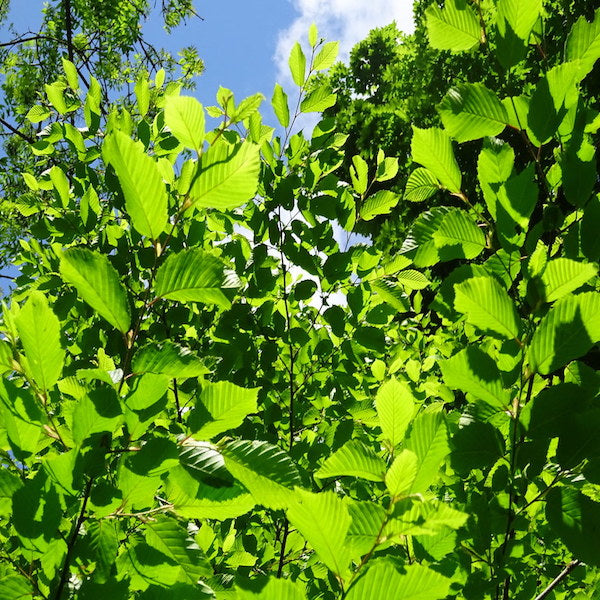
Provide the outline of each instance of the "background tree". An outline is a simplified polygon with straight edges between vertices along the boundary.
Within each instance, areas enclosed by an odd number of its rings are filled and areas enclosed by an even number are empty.
[[[373,171],[377,154],[381,148],[388,156],[399,157],[399,170],[392,182],[394,191],[400,195],[399,203],[389,217],[380,217],[369,223],[358,223],[358,231],[369,234],[383,247],[398,249],[404,239],[408,226],[422,210],[422,206],[411,204],[411,197],[405,195],[405,184],[411,170],[410,145],[413,125],[420,127],[439,125],[440,119],[436,107],[447,92],[448,85],[478,81],[506,95],[517,95],[530,89],[542,73],[555,65],[573,24],[581,15],[592,20],[595,4],[582,0],[567,3],[558,1],[544,2],[544,21],[535,28],[527,46],[514,51],[521,53],[519,63],[508,68],[489,49],[487,42],[476,45],[469,51],[459,53],[430,46],[428,38],[426,11],[430,1],[418,0],[414,5],[415,33],[408,35],[400,32],[394,23],[374,30],[351,50],[349,64],[337,63],[328,74],[328,82],[337,96],[337,104],[325,112],[334,119],[337,127],[349,136],[347,143],[348,150],[343,169],[348,179],[353,155],[361,155]],[[481,0],[482,17],[486,26],[483,39],[496,43],[499,34],[494,26],[496,11],[495,3]],[[594,99],[600,93],[597,67],[582,83],[589,97]],[[467,172],[476,159],[471,147],[459,148],[458,160]],[[527,149],[521,141],[515,139],[517,152],[522,161],[527,161]],[[432,196],[429,203],[439,202],[439,196]]]
[[[162,17],[167,32],[186,19],[199,18],[190,0],[164,0],[157,10],[149,0],[109,0],[93,3],[82,0],[53,0],[45,5],[41,26],[38,31],[8,32],[11,37],[0,44],[0,72],[2,76],[0,103],[0,133],[4,138],[0,186],[2,190],[0,240],[0,265],[4,266],[13,258],[20,230],[29,229],[36,218],[20,199],[27,191],[19,172],[38,172],[29,152],[29,145],[41,131],[41,118],[27,118],[28,111],[44,97],[45,86],[51,84],[58,102],[66,90],[69,103],[67,77],[56,84],[56,74],[63,71],[63,59],[67,59],[73,66],[69,76],[78,80],[85,89],[98,85],[103,97],[130,107],[135,84],[142,75],[151,77],[163,69],[168,80],[176,80],[189,89],[194,87],[194,77],[202,72],[203,64],[194,47],[183,48],[177,57],[151,43],[143,36],[143,27],[150,14],[155,18]],[[10,2],[4,2],[2,19],[7,19]],[[70,121],[74,125],[75,114]]]

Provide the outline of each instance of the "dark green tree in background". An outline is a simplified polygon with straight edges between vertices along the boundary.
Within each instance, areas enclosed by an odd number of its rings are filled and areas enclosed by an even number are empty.
[[[476,44],[467,52],[456,52],[440,44],[430,45],[427,33],[427,11],[430,1],[418,0],[414,6],[415,32],[409,35],[400,32],[395,23],[374,30],[352,49],[349,64],[337,63],[326,78],[337,96],[337,104],[324,113],[334,118],[338,129],[348,134],[347,153],[343,168],[348,178],[352,156],[359,155],[366,160],[372,172],[375,168],[377,152],[381,149],[389,156],[399,157],[399,170],[392,182],[394,191],[400,194],[400,202],[389,217],[382,216],[371,223],[358,224],[359,231],[373,236],[382,248],[398,248],[402,242],[408,226],[422,210],[422,206],[411,204],[418,196],[405,193],[405,183],[411,170],[410,149],[412,126],[427,127],[441,124],[436,108],[446,93],[449,85],[477,81],[509,97],[529,91],[541,74],[557,63],[572,25],[581,15],[591,20],[598,3],[585,0],[566,2],[555,0],[543,3],[545,19],[534,27],[528,44],[515,43],[518,38],[502,40],[497,28],[492,25],[496,19],[496,4],[488,0],[477,0],[476,5],[480,6],[483,26],[481,43]],[[582,84],[589,98],[596,98],[600,92],[600,71],[597,66]],[[477,157],[471,144],[459,150],[458,159],[469,175],[469,166],[475,163]],[[519,133],[514,133],[519,165],[528,160],[528,150]],[[506,58],[502,60],[490,50],[490,43],[506,44]],[[439,203],[439,196],[433,196],[428,203]],[[542,2],[532,1],[532,5],[541,6]]]
[[[143,27],[150,15],[162,18],[165,29],[169,31],[184,21],[199,17],[191,0],[162,0],[158,7],[147,0],[104,0],[97,2],[82,0],[52,0],[44,7],[42,21],[38,30],[17,32],[6,24],[11,2],[3,2],[0,17],[4,23],[4,39],[0,45],[0,72],[2,76],[0,102],[0,134],[3,138],[0,166],[0,267],[4,266],[14,257],[18,238],[24,230],[30,230],[37,214],[21,197],[28,191],[19,173],[36,168],[29,147],[41,130],[45,114],[28,115],[29,109],[40,101],[48,84],[57,103],[71,106],[68,76],[56,83],[57,73],[63,72],[63,58],[73,65],[70,78],[88,89],[98,87],[103,97],[125,106],[131,105],[134,86],[141,76],[152,76],[164,69],[167,80],[176,80],[189,89],[194,86],[194,78],[204,70],[202,61],[193,47],[183,48],[177,56],[153,44],[144,36]],[[40,156],[48,149],[37,146],[37,152]],[[75,125],[75,115],[71,113],[70,123]]]

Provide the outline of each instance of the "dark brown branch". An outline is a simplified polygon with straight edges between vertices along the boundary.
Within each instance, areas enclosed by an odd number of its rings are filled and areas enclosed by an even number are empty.
[[[87,483],[84,491],[84,495],[82,504],[78,518],[75,524],[70,538],[67,545],[67,550],[60,576],[60,578],[53,597],[54,600],[60,600],[64,587],[67,583],[69,572],[71,559],[74,547],[76,542],[82,525],[85,519],[85,513],[90,495],[94,479],[90,478]]]
[[[0,124],[2,125],[11,132],[29,143],[33,143],[36,141],[26,134],[16,128],[3,118],[0,118]]]
[[[63,4],[67,45],[68,58],[71,63],[74,63],[73,40],[72,42],[73,31],[73,27],[71,9],[71,4],[70,0],[63,0]]]

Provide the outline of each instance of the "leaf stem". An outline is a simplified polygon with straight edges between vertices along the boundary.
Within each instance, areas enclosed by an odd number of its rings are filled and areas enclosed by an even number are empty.
[[[547,597],[562,580],[566,578],[582,561],[576,560],[572,560],[561,572],[541,593],[536,596],[534,600],[542,600]]]

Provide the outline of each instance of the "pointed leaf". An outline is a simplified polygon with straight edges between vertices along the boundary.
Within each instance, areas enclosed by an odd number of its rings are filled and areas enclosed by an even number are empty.
[[[195,204],[199,206],[221,210],[226,210],[238,207],[253,198],[256,192],[260,167],[259,147],[248,140],[234,147],[220,140],[203,154],[199,173],[190,190],[189,194],[191,205]]]
[[[595,265],[589,263],[585,263],[566,258],[558,258],[549,261],[542,275],[542,282],[544,286],[545,302],[552,302],[579,288],[597,274],[597,269]]]
[[[337,58],[339,50],[339,42],[335,41],[335,42],[326,42],[321,49],[316,55],[313,62],[313,70],[324,70],[330,68],[335,62]]]
[[[424,493],[435,481],[441,465],[450,451],[447,429],[443,413],[439,405],[431,405],[428,409],[420,413],[413,423],[410,434],[406,442],[406,449],[410,450],[416,454],[418,461],[417,474],[410,488],[409,493]]]
[[[238,440],[221,446],[227,469],[247,488],[258,504],[275,509],[286,508],[294,495],[293,488],[302,484],[296,467],[287,453],[275,446],[263,441]]]
[[[48,304],[44,294],[38,291],[31,291],[27,302],[20,311],[15,321],[27,361],[27,365],[32,377],[40,389],[45,391],[51,389],[61,376],[65,355],[60,342],[60,322]]]
[[[140,143],[136,143],[128,136],[119,130],[106,137],[103,147],[104,160],[112,165],[119,180],[125,199],[126,208],[131,218],[133,227],[141,234],[155,240],[165,229],[167,222],[167,197],[166,188],[155,161],[147,155]]]
[[[593,67],[596,61],[600,56],[600,8],[595,11],[593,20],[591,23],[586,20],[584,16],[580,16],[572,28],[567,39],[566,50],[566,61],[572,61],[579,60],[584,68],[582,75],[587,74]]]
[[[486,247],[486,242],[484,234],[470,216],[463,210],[454,208],[447,212],[443,217],[439,225],[433,233],[433,239],[441,260],[452,260],[458,258],[472,259],[478,256]]]
[[[494,92],[480,83],[468,84],[458,85],[450,90],[439,105],[438,110],[446,131],[459,142],[463,142],[477,139],[487,136],[495,136],[501,133],[508,122],[508,116],[506,110]]]
[[[592,346],[600,340],[600,295],[596,292],[588,292],[573,296],[566,296],[556,302],[539,324],[533,336],[528,355],[530,366],[533,371],[548,374],[563,366],[572,360],[584,355]]]
[[[417,564],[404,566],[403,572],[398,571],[389,561],[376,561],[366,572],[350,589],[346,597],[349,600],[440,600],[446,597],[449,591],[451,580],[425,566]]]
[[[336,94],[332,93],[330,87],[327,85],[323,85],[318,87],[310,92],[302,101],[300,106],[301,112],[305,113],[314,112],[321,112],[334,105],[337,99]]]
[[[198,403],[188,419],[188,424],[196,439],[203,439],[208,440],[226,431],[235,429],[241,425],[246,416],[257,411],[257,404],[258,388],[249,389],[243,388],[229,382],[208,383],[204,385]]]
[[[150,546],[160,551],[179,565],[187,581],[192,584],[197,584],[200,578],[212,575],[212,569],[200,549],[187,532],[176,520],[159,514],[155,519],[146,521],[145,526],[145,537]]]
[[[348,548],[345,544],[345,540],[351,521],[347,507],[343,500],[333,492],[327,491],[317,494],[297,489],[294,495],[294,501],[289,507],[287,514],[290,523],[296,527],[313,548],[322,562],[338,576],[342,576],[346,573],[350,559]]]
[[[174,378],[181,378],[196,377],[207,373],[207,369],[199,357],[189,349],[167,341],[160,344],[153,343],[143,347],[135,354],[133,362],[133,372],[137,374],[148,373],[167,375]]]
[[[297,86],[301,87],[304,85],[306,68],[306,58],[299,43],[297,41],[291,49],[289,60],[288,62],[293,81]]]
[[[187,96],[176,96],[170,95],[165,97],[165,122],[178,141],[186,147],[196,151],[197,153],[201,153],[205,132],[205,117],[203,105],[194,98]]]
[[[374,451],[363,443],[357,440],[350,440],[330,456],[314,474],[318,478],[323,479],[328,477],[349,476],[358,477],[372,481],[383,481],[386,468],[384,461],[376,455]]]
[[[392,379],[381,386],[377,393],[375,405],[379,420],[380,425],[385,439],[389,441],[392,446],[396,446],[403,441],[405,433],[414,413],[414,398],[410,389],[406,383],[400,382],[395,379]]]
[[[74,286],[81,298],[117,329],[124,334],[129,330],[131,320],[126,290],[119,280],[119,275],[106,256],[81,248],[73,248],[63,251],[60,261],[60,273],[64,281]]]
[[[220,259],[215,256],[196,248],[192,248],[170,255],[156,273],[155,296],[182,302],[202,302],[208,304],[215,304],[226,309],[231,306],[231,301],[222,290],[235,288],[239,286],[239,280],[233,271],[226,271],[226,266]]]
[[[380,190],[366,199],[360,209],[360,218],[366,221],[371,220],[377,216],[384,214],[389,214],[393,208],[397,205],[400,196],[388,190]]]
[[[439,362],[445,384],[452,389],[471,394],[476,398],[485,402],[497,409],[504,410],[510,405],[510,392],[504,390],[500,371],[490,356],[478,348],[470,346],[446,360]]]
[[[413,126],[413,136],[411,144],[412,157],[415,162],[419,163],[429,170],[439,180],[443,187],[454,193],[459,193],[461,189],[462,177],[454,155],[450,139],[445,131],[437,128],[421,129]]]
[[[275,83],[275,86],[272,98],[272,104],[274,112],[278,120],[282,127],[287,128],[289,124],[290,120],[288,101],[288,97],[281,85]]]
[[[388,490],[393,497],[400,497],[408,493],[412,487],[417,476],[418,464],[418,459],[415,453],[408,450],[403,450],[394,460],[385,476],[385,480]]]
[[[467,315],[467,321],[488,335],[496,335],[502,338],[515,339],[521,334],[521,322],[514,305],[506,290],[492,277],[474,277],[455,286],[455,309]]]
[[[464,0],[446,0],[444,8],[440,9],[437,3],[432,3],[425,12],[430,45],[434,48],[441,50],[449,50],[456,52],[469,50],[481,42],[481,27],[477,16]]]
[[[412,202],[421,202],[426,200],[441,188],[438,180],[431,172],[424,168],[420,167],[410,174],[406,184],[404,196],[405,199]]]
[[[306,596],[299,582],[286,579],[279,579],[271,577],[265,587],[261,591],[257,593],[237,588],[236,595],[237,600],[306,600]]]

